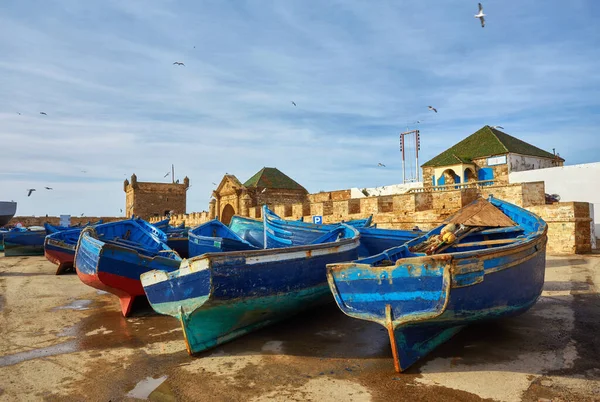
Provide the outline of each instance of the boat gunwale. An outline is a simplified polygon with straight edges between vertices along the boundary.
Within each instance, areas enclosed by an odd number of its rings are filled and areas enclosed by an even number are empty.
[[[98,261],[102,254],[107,250],[115,250],[135,254],[142,260],[151,261],[158,259],[162,261],[172,261],[176,263],[180,263],[183,260],[175,250],[168,248],[165,243],[160,242],[165,248],[159,251],[168,251],[173,253],[180,259],[175,259],[164,257],[158,254],[151,257],[147,256],[132,248],[112,243],[106,242],[91,234],[91,233],[95,233],[95,229],[91,226],[83,229],[78,241],[75,251],[77,256],[82,239],[83,240],[95,242],[99,249],[98,256]],[[84,235],[86,235],[86,239],[84,239]]]
[[[360,232],[355,228],[349,225],[341,224],[349,228],[354,232],[354,236],[351,238],[345,238],[338,241],[315,244],[307,244],[288,247],[266,248],[247,250],[243,250],[223,252],[211,252],[190,258],[187,260],[191,263],[195,261],[211,257],[214,258],[226,256],[231,256],[235,257],[239,256],[252,257],[262,256],[274,254],[288,254],[294,252],[314,250],[317,249],[336,248],[343,245],[351,244],[351,243],[360,241]]]

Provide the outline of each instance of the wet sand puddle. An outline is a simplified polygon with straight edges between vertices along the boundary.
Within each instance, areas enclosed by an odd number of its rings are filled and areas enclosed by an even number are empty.
[[[65,309],[78,310],[89,310],[89,305],[93,302],[90,300],[75,300],[70,303],[66,305],[62,306],[54,307],[53,311]]]
[[[167,379],[167,375],[164,375],[155,379],[152,377],[148,377],[140,382],[125,396],[138,399],[146,399]]]
[[[57,355],[89,350],[103,350],[122,347],[137,348],[147,346],[151,344],[182,339],[181,329],[177,321],[165,316],[147,314],[148,316],[123,318],[118,310],[109,311],[105,308],[108,303],[97,302],[100,307],[99,311],[95,311],[73,326],[65,328],[55,334],[59,338],[75,338],[58,344],[0,357],[0,367],[14,365],[25,361]],[[90,300],[77,300],[67,305],[52,309],[96,310]]]

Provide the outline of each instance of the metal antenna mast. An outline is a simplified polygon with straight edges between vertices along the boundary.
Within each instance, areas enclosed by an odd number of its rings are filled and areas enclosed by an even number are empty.
[[[400,149],[402,157],[403,183],[414,182],[418,182],[420,178],[418,156],[419,158],[420,142],[420,134],[419,130],[412,130],[400,133]],[[407,177],[406,172],[406,156],[412,157],[414,151],[415,163],[416,163],[414,171],[411,168],[410,177]],[[414,137],[414,143],[411,141]]]

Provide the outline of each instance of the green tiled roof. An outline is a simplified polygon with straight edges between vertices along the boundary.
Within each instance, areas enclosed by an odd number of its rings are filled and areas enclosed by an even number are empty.
[[[264,167],[244,183],[244,186],[248,188],[260,188],[281,189],[302,190],[306,191],[302,186],[276,168]]]
[[[476,132],[435,157],[422,165],[423,167],[430,166],[446,166],[461,163],[470,163],[471,159],[510,153],[516,153],[529,156],[534,156],[548,158],[558,158],[549,152],[543,150],[491,127],[486,125]]]

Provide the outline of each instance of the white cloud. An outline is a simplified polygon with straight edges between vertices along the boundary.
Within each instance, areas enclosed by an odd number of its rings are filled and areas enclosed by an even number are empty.
[[[188,193],[188,211],[205,210],[213,185],[228,171],[243,181],[264,166],[275,166],[312,191],[384,185],[402,180],[397,134],[417,119],[422,121],[422,163],[486,124],[502,124],[507,132],[545,149],[556,148],[571,164],[596,160],[600,145],[595,139],[598,122],[598,53],[593,50],[599,34],[588,25],[595,12],[586,1],[566,3],[555,0],[540,10],[533,0],[486,5],[487,27],[480,29],[473,5],[454,0],[432,7],[430,3],[386,1],[372,5],[359,0],[323,3],[302,1],[186,2],[81,2],[73,0],[59,0],[40,8],[21,2],[3,6],[0,22],[0,142],[1,146],[0,199],[19,200],[19,214],[60,214],[116,215],[123,206],[122,180],[135,172],[141,181],[161,181],[173,162],[178,179],[189,175],[192,185]],[[27,198],[25,188],[55,186],[53,192],[38,192]],[[438,107],[438,115],[426,110],[429,104]],[[387,169],[376,169],[378,161],[387,164]],[[173,61],[184,61],[185,67],[172,66]]]

